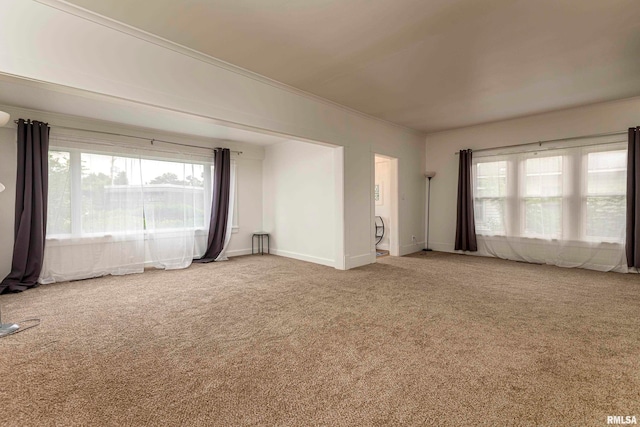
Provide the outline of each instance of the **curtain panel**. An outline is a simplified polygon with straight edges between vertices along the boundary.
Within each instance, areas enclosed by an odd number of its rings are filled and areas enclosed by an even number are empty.
[[[14,243],[11,272],[0,284],[0,293],[22,291],[37,285],[43,264],[47,221],[48,175],[49,125],[41,122],[19,119],[17,131],[17,169],[14,238]]]
[[[627,200],[626,223],[626,243],[625,247],[626,253],[627,266],[631,268],[636,268],[640,267],[640,127],[635,127],[628,130],[627,176]]]
[[[457,203],[457,218],[456,227],[455,250],[472,251],[477,251],[477,246],[474,213],[474,206],[472,182],[472,150],[460,150],[459,155],[459,173]]]
[[[203,256],[194,260],[194,262],[203,263],[226,260],[227,259],[224,254],[229,242],[232,229],[233,207],[233,198],[231,194],[232,185],[231,180],[231,167],[230,150],[225,148],[217,148],[214,152],[214,171],[212,203],[207,248]]]

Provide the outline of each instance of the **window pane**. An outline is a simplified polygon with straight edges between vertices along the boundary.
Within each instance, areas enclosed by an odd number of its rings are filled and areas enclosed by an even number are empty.
[[[527,159],[525,162],[525,197],[549,197],[560,196],[562,193],[562,156],[556,156],[552,157],[544,157]]]
[[[477,162],[476,168],[475,207],[474,205],[476,229],[478,233],[487,235],[504,234],[504,219],[505,199],[507,192],[507,161],[495,161],[493,162]]]
[[[70,153],[59,151],[49,151],[48,162],[49,160],[49,169],[48,174],[49,178],[48,199],[47,220],[47,234],[51,235],[71,233],[71,200],[70,196],[71,190],[70,157]]]
[[[592,238],[596,237],[608,241],[623,241],[625,236],[626,218],[626,196],[603,196],[601,197],[587,197],[586,228],[586,235]]]
[[[504,234],[505,230],[504,224],[505,206],[505,199],[501,198],[495,198],[493,199],[476,199],[474,208],[475,214],[476,230],[479,234],[496,235]]]
[[[477,163],[476,168],[476,177],[477,181],[475,193],[476,197],[506,197],[507,171],[507,161],[498,161],[496,162],[489,162]]]
[[[610,151],[589,153],[587,157],[587,188],[585,233],[588,238],[609,241],[624,241],[626,222],[626,172],[627,150]]]
[[[559,236],[561,232],[562,216],[562,199],[558,197],[556,198],[529,198],[525,199],[525,233],[529,235],[535,235],[547,237]]]
[[[587,195],[622,195],[626,193],[626,171],[627,153],[625,149],[615,151],[588,153],[588,160]]]
[[[204,227],[205,223],[205,200],[204,165],[196,164],[149,160],[142,160],[142,166],[144,186],[145,220],[147,230]]]
[[[82,171],[81,177],[82,199],[82,233],[93,233],[139,231],[143,230],[143,219],[142,188],[140,178],[140,160],[132,158],[82,153],[81,157]]]

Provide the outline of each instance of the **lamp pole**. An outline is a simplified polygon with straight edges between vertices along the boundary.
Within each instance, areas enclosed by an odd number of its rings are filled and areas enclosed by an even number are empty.
[[[429,247],[430,220],[430,210],[431,182],[432,178],[436,175],[436,172],[427,172],[426,171],[425,176],[428,180],[428,193],[427,216],[427,230],[426,247],[422,250],[427,251],[433,251]]]

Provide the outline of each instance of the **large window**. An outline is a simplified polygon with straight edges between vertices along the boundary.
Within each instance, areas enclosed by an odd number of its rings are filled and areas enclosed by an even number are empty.
[[[71,141],[72,148],[52,148],[49,153],[49,184],[47,222],[47,237],[43,267],[40,279],[41,283],[79,279],[110,274],[126,274],[140,272],[147,266],[170,269],[186,267],[206,250],[211,200],[211,163],[191,160],[185,155],[181,161],[178,154],[172,160],[149,152],[139,156],[126,147],[110,147],[103,152],[94,151],[92,146]]]
[[[211,149],[185,148],[189,153],[181,154],[152,150],[143,151],[136,145],[120,144],[119,140],[96,140],[83,135],[53,136],[49,156],[49,183],[46,242],[40,283],[74,280],[111,274],[118,275],[142,272],[146,266],[167,269],[187,268],[193,260],[202,256],[207,249],[211,207],[213,170]],[[230,225],[237,226],[236,191],[236,166],[232,159],[230,171]]]
[[[626,195],[626,149],[620,144],[589,146],[509,155],[478,157],[474,159],[475,187],[474,191],[476,231],[479,235],[490,235],[539,238],[551,240],[622,243],[624,238]]]
[[[209,226],[208,211],[210,206],[211,164],[186,161],[171,161],[77,151],[51,150],[49,154],[49,187],[48,236],[57,238],[91,236],[146,230],[204,229]]]

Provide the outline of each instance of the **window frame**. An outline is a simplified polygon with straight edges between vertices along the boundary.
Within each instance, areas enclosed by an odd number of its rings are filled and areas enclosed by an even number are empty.
[[[478,156],[473,159],[473,175],[474,209],[478,206],[478,202],[484,200],[502,200],[505,207],[504,234],[476,228],[476,233],[480,236],[488,238],[492,236],[501,237],[507,236],[522,239],[537,239],[570,241],[576,243],[605,243],[620,244],[625,243],[616,238],[610,238],[606,236],[587,236],[587,201],[589,197],[597,197],[588,195],[588,157],[590,153],[603,152],[626,151],[626,143],[620,140],[590,145],[578,145],[563,147],[555,147],[543,150],[493,155]],[[534,198],[555,199],[560,201],[561,213],[559,233],[551,235],[527,232],[526,200],[535,197],[526,195],[526,162],[529,158],[561,157],[561,169],[560,173],[561,189],[559,196],[539,197]],[[478,164],[507,161],[506,197],[494,197],[478,196]],[[626,197],[626,193],[617,195],[607,197]]]
[[[502,156],[498,156],[496,157],[492,157],[490,161],[473,161],[472,168],[474,199],[474,220],[476,224],[476,232],[478,232],[477,226],[478,224],[478,217],[476,213],[477,200],[483,200],[483,218],[486,213],[485,201],[501,202],[505,211],[507,211],[509,198],[508,183],[509,171],[510,167],[508,159]],[[505,162],[505,196],[476,196],[479,182],[478,167],[478,163],[496,163],[500,162]],[[506,235],[506,224],[503,223],[503,229],[497,233],[487,228],[483,230],[477,234],[490,236],[492,235],[497,236],[502,236]],[[488,234],[481,234],[484,230]]]
[[[165,152],[146,154],[137,154],[136,150],[123,148],[122,151],[110,149],[103,150],[99,148],[87,147],[78,147],[76,143],[69,147],[64,144],[51,144],[49,151],[69,153],[69,169],[70,181],[69,185],[70,207],[70,220],[71,224],[69,233],[47,233],[46,240],[71,240],[86,239],[93,240],[127,233],[123,232],[106,231],[94,233],[82,232],[82,154],[113,156],[144,160],[150,160],[189,164],[202,165],[204,172],[204,212],[203,225],[191,228],[170,228],[153,230],[154,235],[178,233],[184,230],[192,230],[199,234],[208,232],[210,220],[212,199],[213,171],[214,166],[211,160],[198,159],[192,155],[183,155],[184,160],[178,160],[174,157],[170,159]],[[145,239],[152,232],[143,228]],[[234,220],[236,219],[237,205],[234,211]],[[234,203],[237,203],[237,191]],[[232,224],[237,231],[237,224]],[[237,178],[236,180],[236,192],[237,190]]]
[[[627,152],[628,148],[626,144],[622,143],[614,143],[606,145],[599,145],[585,148],[582,152],[582,173],[580,185],[581,225],[579,234],[580,240],[588,242],[619,243],[624,243],[623,241],[607,236],[590,236],[587,234],[588,220],[587,213],[588,215],[587,205],[589,197],[597,197],[602,198],[609,197],[622,197],[626,202],[626,185],[622,194],[597,195],[591,196],[588,191],[588,162],[589,154],[595,153],[616,152]],[[624,168],[625,174],[627,169]]]
[[[519,236],[527,238],[548,239],[556,239],[562,236],[564,213],[564,203],[563,190],[565,189],[566,153],[559,153],[557,149],[552,151],[526,153],[518,159],[517,176],[518,182],[516,200],[518,206],[520,221]],[[555,157],[560,158],[560,162],[561,168],[558,174],[561,183],[559,196],[527,196],[527,174],[526,169],[527,161],[534,159],[554,158]],[[553,200],[559,201],[560,209],[560,220],[559,233],[551,234],[538,233],[527,229],[527,201],[532,199]],[[542,174],[537,175],[542,177]]]

